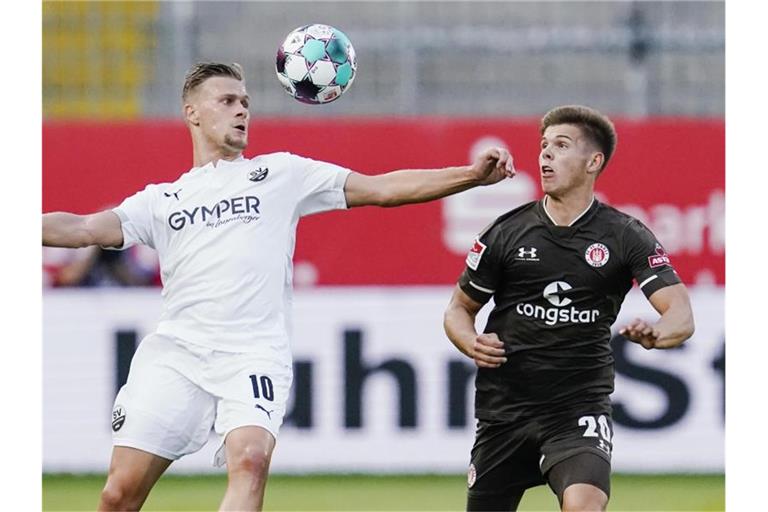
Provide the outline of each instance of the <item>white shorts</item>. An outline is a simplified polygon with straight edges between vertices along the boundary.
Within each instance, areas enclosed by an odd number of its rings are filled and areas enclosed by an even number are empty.
[[[283,419],[292,379],[292,367],[265,359],[262,354],[225,352],[188,344],[171,337],[154,333],[143,339],[132,360],[127,382],[120,390],[115,400],[112,416],[113,445],[137,448],[171,460],[196,452],[205,445],[213,428],[220,437],[220,444],[213,462],[217,467],[226,463],[223,442],[230,431],[241,426],[258,426],[267,430],[276,438]]]

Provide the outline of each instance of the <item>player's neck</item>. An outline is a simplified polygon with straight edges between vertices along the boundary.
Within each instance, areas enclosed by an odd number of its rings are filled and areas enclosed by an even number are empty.
[[[211,162],[215,165],[219,160],[234,161],[242,155],[241,151],[231,149],[220,146],[202,144],[198,144],[193,142],[193,167],[202,167]]]
[[[554,197],[546,194],[543,201],[543,206],[546,213],[555,225],[560,226],[569,226],[584,215],[593,203],[594,199],[593,191],[591,189],[579,194],[571,194],[559,197]]]

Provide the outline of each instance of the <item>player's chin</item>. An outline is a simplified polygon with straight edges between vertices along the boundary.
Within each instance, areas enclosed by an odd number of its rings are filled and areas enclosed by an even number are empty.
[[[246,133],[238,136],[226,136],[224,141],[227,146],[233,149],[238,150],[244,150],[247,146],[248,141]]]
[[[552,194],[557,192],[558,188],[555,183],[551,180],[547,179],[541,179],[541,185],[542,191],[546,194],[552,195]]]

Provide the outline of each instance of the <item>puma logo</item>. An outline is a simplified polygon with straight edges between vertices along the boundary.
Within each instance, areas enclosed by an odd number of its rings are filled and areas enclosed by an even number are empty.
[[[176,198],[176,200],[179,200],[178,193],[182,190],[180,189],[175,192],[170,193],[166,192],[164,192],[165,197],[172,197],[172,196]]]
[[[275,410],[268,410],[259,404],[256,404],[255,407],[265,412],[271,421],[271,413]]]

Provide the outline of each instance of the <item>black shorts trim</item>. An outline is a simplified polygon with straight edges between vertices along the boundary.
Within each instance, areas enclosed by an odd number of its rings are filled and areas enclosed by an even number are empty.
[[[542,474],[546,477],[547,474],[552,467],[572,457],[585,453],[595,454],[605,460],[610,466],[611,462],[610,456],[598,449],[587,446],[581,446],[557,453],[557,454],[545,459],[540,467]]]

